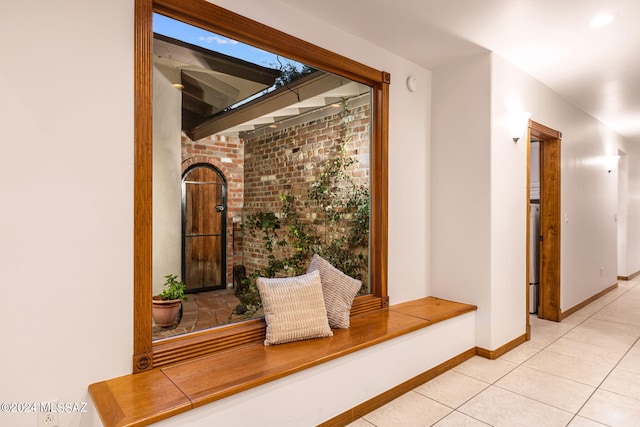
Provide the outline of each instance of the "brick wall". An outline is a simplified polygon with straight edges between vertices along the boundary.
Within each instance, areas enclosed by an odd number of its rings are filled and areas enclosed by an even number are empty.
[[[327,108],[325,117],[315,117],[310,121],[282,127],[257,137],[245,139],[245,173],[244,216],[260,211],[265,212],[281,212],[282,206],[279,196],[285,193],[294,196],[297,201],[295,205],[296,211],[301,212],[306,223],[321,220],[322,214],[313,211],[304,204],[311,186],[318,178],[324,164],[334,155],[344,135],[345,125],[342,120],[342,109]],[[349,167],[348,175],[356,185],[369,185],[369,172],[370,112],[369,103],[363,105],[350,107],[350,113],[347,117],[348,138],[344,151],[358,162]],[[268,254],[264,248],[261,235],[245,234],[243,261],[249,274],[266,266]],[[336,232],[325,227],[325,233]]]
[[[182,173],[193,164],[210,164],[220,170],[226,181],[227,187],[227,229],[226,233],[227,243],[226,281],[229,286],[233,279],[232,270],[233,266],[242,263],[242,234],[240,227],[242,217],[244,186],[243,180],[244,168],[243,142],[240,138],[215,135],[210,136],[194,142],[183,134],[182,139]]]
[[[267,255],[260,235],[242,234],[241,225],[244,218],[255,212],[281,212],[282,206],[279,196],[283,194],[290,194],[297,200],[295,206],[307,224],[321,220],[322,214],[312,212],[304,203],[312,183],[316,181],[324,163],[335,154],[336,148],[344,137],[345,122],[349,132],[345,149],[346,154],[358,162],[348,168],[348,175],[356,185],[369,185],[370,108],[366,104],[352,108],[347,119],[344,123],[342,109],[327,109],[324,117],[315,116],[312,120],[275,129],[258,137],[249,137],[244,140],[238,137],[212,135],[197,141],[190,140],[185,134],[182,138],[182,172],[194,164],[210,164],[219,169],[227,182],[227,280],[227,284],[231,284],[233,277],[232,270],[234,265],[245,264],[248,274],[267,266]]]

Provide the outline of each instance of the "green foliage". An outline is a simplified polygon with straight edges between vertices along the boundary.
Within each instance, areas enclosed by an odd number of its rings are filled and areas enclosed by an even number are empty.
[[[286,86],[290,83],[303,77],[311,73],[316,70],[306,65],[288,61],[283,64],[280,61],[278,65],[272,64],[272,66],[276,66],[280,71],[281,73],[280,77],[276,78],[274,86],[276,88]]]
[[[368,248],[370,201],[370,194],[367,186],[357,185],[348,175],[348,168],[357,163],[357,160],[347,155],[345,147],[351,138],[349,123],[351,113],[346,100],[343,100],[342,128],[340,144],[336,145],[336,152],[333,158],[326,162],[317,180],[311,186],[306,204],[316,211],[325,214],[318,216],[315,222],[319,223],[326,219],[324,228],[325,234],[320,240],[323,244],[318,247],[316,251],[340,270],[354,278],[363,279],[363,272],[367,271],[368,263]]]
[[[247,310],[243,314],[250,318],[261,306],[261,301],[257,287],[256,282],[257,275],[252,275],[243,280],[243,285],[245,285],[243,292],[237,295],[242,305],[244,310]]]
[[[177,299],[185,300],[189,299],[185,293],[186,289],[186,285],[182,282],[177,279],[177,275],[168,274],[170,275],[165,276],[166,280],[164,286],[165,287],[160,294],[161,300],[170,300]]]
[[[243,231],[249,229],[261,230],[262,234],[262,238],[265,249],[269,252],[273,252],[273,246],[279,243],[276,230],[280,228],[280,223],[275,213],[269,212],[258,212],[248,217],[242,225]]]
[[[263,247],[267,255],[267,266],[249,275],[249,285],[239,300],[246,306],[259,307],[260,301],[255,281],[256,277],[278,277],[304,274],[314,253],[318,253],[347,275],[362,280],[368,268],[370,194],[367,186],[357,185],[351,178],[347,170],[358,161],[348,156],[345,147],[350,138],[349,120],[351,112],[347,107],[347,102],[343,99],[342,128],[332,157],[324,163],[316,179],[309,187],[306,201],[289,194],[282,194],[278,197],[281,204],[279,212],[256,212],[247,216],[242,226],[243,232],[262,236]],[[309,211],[313,219],[309,221]]]

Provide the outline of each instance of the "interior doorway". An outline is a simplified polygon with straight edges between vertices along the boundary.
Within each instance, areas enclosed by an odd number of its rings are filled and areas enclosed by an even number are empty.
[[[616,221],[617,231],[617,279],[628,280],[633,277],[633,272],[627,271],[627,249],[628,221],[629,217],[628,210],[629,193],[628,186],[628,166],[626,153],[622,150],[618,150],[619,159],[617,167],[618,179],[618,195]]]
[[[526,296],[527,336],[530,337],[530,325],[529,316],[531,311],[537,311],[538,317],[542,319],[557,321],[561,321],[560,292],[561,193],[561,146],[561,133],[536,122],[530,120],[527,153],[527,199],[527,265]],[[536,202],[539,209],[539,233],[532,233],[532,205],[535,210],[535,205],[532,201]],[[531,161],[532,157],[539,159],[539,183],[532,184]],[[538,283],[537,298],[537,310],[531,310],[533,296],[530,283],[532,279],[537,279]],[[537,267],[531,257],[533,249],[538,249]],[[539,151],[532,156],[532,146]],[[537,272],[537,278],[531,277]]]
[[[182,183],[182,276],[188,292],[222,289],[226,288],[226,182],[221,172],[210,164],[195,164],[186,170],[183,176]]]

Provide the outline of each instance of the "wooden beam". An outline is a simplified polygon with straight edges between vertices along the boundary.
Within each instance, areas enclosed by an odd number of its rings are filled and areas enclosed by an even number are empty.
[[[262,96],[227,113],[216,116],[187,131],[190,138],[195,141],[216,133],[223,131],[262,116],[314,97],[351,82],[347,79],[320,71],[316,71],[285,87],[281,87],[270,93]]]

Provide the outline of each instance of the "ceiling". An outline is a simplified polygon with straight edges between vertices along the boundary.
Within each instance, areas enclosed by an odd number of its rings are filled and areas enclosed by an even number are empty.
[[[182,90],[182,129],[188,133],[193,129],[205,123],[217,114],[221,114],[231,106],[258,94],[272,86],[280,75],[280,71],[251,63],[158,34],[154,34],[153,50],[154,58],[154,68],[164,75],[172,84]]]
[[[335,108],[342,107],[342,100],[353,99],[362,95],[369,95],[370,88],[366,86],[335,75],[316,70],[312,73],[264,95],[208,121],[205,125],[195,129],[192,139],[198,139],[205,135],[213,133],[236,136],[240,134],[246,134],[258,130],[271,129],[284,126],[285,122],[291,123],[294,118],[304,117],[309,120],[312,112],[321,112],[327,108]]]
[[[279,0],[338,28],[362,38],[431,70],[456,59],[489,50],[494,52],[543,83],[567,100],[599,119],[631,142],[640,144],[640,21],[640,0],[348,0]],[[592,28],[588,25],[593,17],[604,12],[614,13],[617,18],[610,24],[600,28]]]

